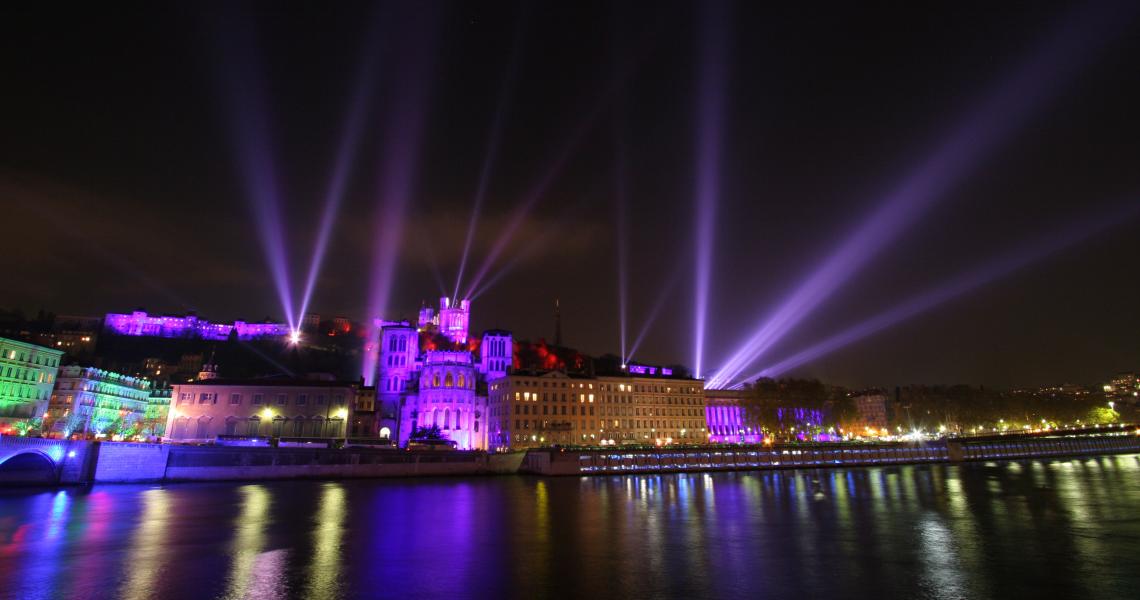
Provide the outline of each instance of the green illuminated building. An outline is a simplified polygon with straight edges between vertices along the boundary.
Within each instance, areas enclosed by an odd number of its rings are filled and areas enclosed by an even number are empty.
[[[43,417],[47,408],[63,351],[5,338],[0,338],[0,433],[11,433],[15,425]]]
[[[48,430],[65,436],[75,433],[113,436],[120,435],[129,436],[139,434],[150,402],[152,388],[149,380],[90,367],[67,366],[60,369],[48,416],[51,422]]]

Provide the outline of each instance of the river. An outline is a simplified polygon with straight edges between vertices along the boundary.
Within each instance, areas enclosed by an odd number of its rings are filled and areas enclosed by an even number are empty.
[[[505,477],[150,485],[97,485],[91,488],[0,491],[0,596],[8,598],[489,598],[762,598],[1136,598],[1140,587],[1140,454],[1092,458],[871,468],[547,478]]]

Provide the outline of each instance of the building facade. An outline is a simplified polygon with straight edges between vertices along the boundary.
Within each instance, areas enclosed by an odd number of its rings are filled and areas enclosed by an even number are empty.
[[[218,378],[201,378],[195,382],[174,385],[166,427],[166,439],[176,442],[207,442],[216,440],[218,436],[325,438],[344,437],[347,421],[359,395],[373,393],[358,382],[319,381],[292,379],[229,380]]]
[[[384,438],[385,427],[390,431],[391,439],[403,445],[419,431],[437,428],[441,436],[454,441],[459,449],[487,449],[487,380],[505,375],[512,367],[513,341],[511,332],[495,329],[486,331],[477,339],[469,335],[470,301],[441,298],[438,315],[430,306],[421,309],[416,323],[384,321],[379,323],[377,367],[370,375],[376,383],[376,413],[392,417],[377,419],[377,435]]]
[[[5,338],[0,338],[0,432],[7,432],[23,423],[43,417],[48,407],[63,351]]]
[[[168,387],[152,389],[149,397],[144,416],[140,429],[140,435],[148,439],[160,438],[165,435],[171,405],[173,390]]]
[[[758,443],[763,441],[763,434],[758,430],[750,425],[743,403],[747,392],[743,390],[706,390],[706,405],[705,409],[709,430],[709,441],[713,443]]]
[[[851,394],[856,414],[857,422],[850,425],[855,429],[855,433],[872,436],[876,434],[884,434],[889,422],[888,411],[889,397],[885,391],[879,390],[868,390]]]
[[[286,324],[273,322],[251,323],[239,320],[232,323],[215,323],[199,318],[195,315],[175,316],[167,315],[153,316],[144,311],[135,311],[131,313],[107,313],[104,319],[104,331],[113,335],[216,340],[228,340],[232,333],[240,340],[287,337],[292,333]]]
[[[134,377],[91,367],[66,366],[61,368],[51,398],[47,417],[50,421],[49,432],[66,437],[74,433],[99,436],[136,435],[145,419],[152,389],[150,381],[144,378]]]
[[[555,445],[593,445],[703,443],[707,441],[703,382],[693,379],[634,375],[586,377],[558,371],[507,374],[488,383],[489,448],[501,450]]]

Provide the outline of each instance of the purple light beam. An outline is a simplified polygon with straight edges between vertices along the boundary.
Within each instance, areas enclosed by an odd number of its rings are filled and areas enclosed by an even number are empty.
[[[627,195],[626,179],[627,173],[626,150],[618,123],[615,118],[614,135],[615,163],[614,176],[616,215],[615,221],[617,253],[618,299],[621,355],[627,363],[627,319],[628,297],[628,266]]]
[[[376,236],[374,241],[372,277],[369,288],[368,324],[385,317],[394,279],[405,220],[405,212],[412,193],[423,139],[427,100],[434,63],[434,51],[438,19],[432,4],[402,6],[408,13],[392,20],[401,23],[402,59],[397,69],[398,80],[394,85],[395,103],[390,112],[385,135],[384,156],[380,171],[378,201],[376,217]],[[371,385],[378,357],[375,351],[365,352],[362,368],[366,384]]]
[[[725,99],[727,42],[725,30],[728,22],[728,3],[721,1],[710,1],[703,4],[701,15],[701,49],[698,99],[695,210],[696,233],[695,238],[694,317],[694,377],[701,378],[703,371],[704,347],[712,263],[716,210],[720,192],[720,172]]]
[[[288,259],[284,237],[284,228],[279,206],[281,195],[271,150],[269,117],[262,91],[261,70],[250,27],[242,27],[243,18],[226,18],[221,37],[223,50],[219,60],[226,66],[222,70],[222,82],[226,97],[226,110],[235,156],[239,164],[246,196],[249,200],[256,230],[287,321],[292,329],[296,329],[288,267]]]
[[[380,33],[374,30],[369,37],[369,42],[366,46],[364,56],[342,131],[330,180],[324,196],[323,209],[303,292],[298,317],[306,314],[325,255],[331,230],[339,212],[348,179],[355,161],[366,119],[367,109],[371,104],[375,89],[375,74],[378,51],[376,41]]]
[[[1121,210],[1115,210],[1095,218],[1085,220],[1074,227],[1039,238],[1002,256],[993,262],[961,275],[946,283],[916,296],[762,370],[747,379],[751,381],[763,377],[776,377],[795,367],[814,360],[916,316],[966,293],[1078,243],[1101,231],[1135,217],[1140,207],[1134,204]]]
[[[671,297],[673,289],[677,286],[680,281],[681,270],[675,268],[666,283],[661,293],[655,298],[654,302],[629,350],[628,355],[623,354],[623,361],[627,364],[631,361],[651,327],[656,320],[665,303],[665,301]]]
[[[576,125],[547,168],[538,180],[523,197],[522,201],[512,212],[507,224],[498,235],[490,251],[481,264],[475,276],[467,286],[468,292],[464,297],[473,298],[473,290],[487,287],[480,285],[488,275],[495,262],[504,251],[522,223],[533,208],[542,198],[564,168],[611,99],[617,86],[624,81],[647,53],[649,46],[649,37],[658,32],[654,28],[638,46],[639,50],[628,61],[617,68],[618,75],[607,86],[595,104]]]
[[[525,246],[514,254],[511,259],[467,298],[473,301],[485,293],[510,272],[525,259],[530,257],[536,252],[550,239],[556,239],[562,224],[569,221],[572,215],[578,212],[585,205],[587,198],[583,199],[565,208],[544,228],[543,232],[536,236]]]
[[[769,318],[759,324],[757,329],[708,381],[707,388],[720,388],[737,379],[738,375],[828,297],[946,193],[950,187],[973,171],[1017,129],[1026,124],[1046,102],[1058,94],[1062,83],[1068,80],[1133,19],[1136,7],[1106,9],[1104,5],[1094,5],[1095,10],[1082,10],[1061,20],[1061,24],[1016,72],[961,120],[944,143],[937,147],[836,250]]]
[[[453,297],[458,299],[464,273],[475,234],[479,217],[489,184],[491,172],[498,155],[505,116],[510,110],[521,51],[524,16],[520,16],[517,21],[511,59],[502,81],[496,110],[493,120],[476,190],[460,263],[457,275]]]

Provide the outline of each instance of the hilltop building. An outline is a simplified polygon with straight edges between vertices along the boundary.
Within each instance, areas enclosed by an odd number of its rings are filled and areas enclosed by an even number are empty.
[[[513,343],[511,332],[501,330],[487,330],[477,340],[469,335],[470,301],[465,299],[453,300],[441,297],[438,315],[431,307],[420,308],[416,327],[407,322],[381,322],[378,340],[378,359],[375,373],[369,374],[376,383],[376,412],[396,416],[394,439],[402,445],[420,429],[438,427],[442,435],[454,441],[460,449],[487,449],[487,381],[505,375],[512,365]]]
[[[235,335],[240,340],[249,340],[265,338],[276,338],[289,336],[291,332],[287,324],[272,322],[251,323],[239,320],[232,323],[216,323],[201,319],[195,315],[175,316],[169,315],[153,316],[142,310],[137,310],[129,314],[109,313],[104,317],[104,333],[127,336],[200,339],[224,341]]]

